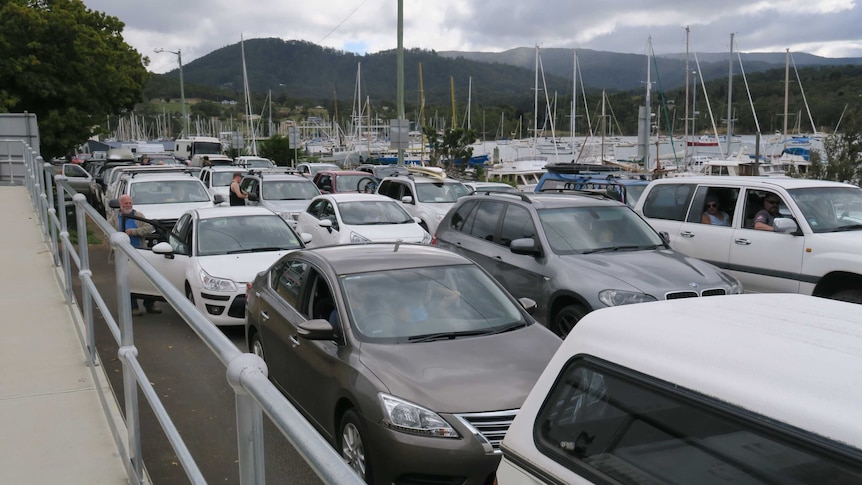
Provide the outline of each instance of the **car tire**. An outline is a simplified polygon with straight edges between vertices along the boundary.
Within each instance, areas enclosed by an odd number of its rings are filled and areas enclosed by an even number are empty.
[[[343,416],[339,427],[338,442],[342,457],[351,468],[367,483],[373,483],[371,464],[368,459],[367,445],[363,439],[364,433],[363,427],[359,417],[353,409],[348,409]]]
[[[249,352],[259,357],[265,361],[265,354],[261,339],[259,333],[255,332],[252,336],[249,345]]]
[[[831,297],[831,299],[853,303],[862,303],[862,289],[847,289],[834,293]]]
[[[552,330],[564,340],[580,319],[582,319],[588,312],[586,308],[580,304],[572,304],[564,307],[554,316]]]

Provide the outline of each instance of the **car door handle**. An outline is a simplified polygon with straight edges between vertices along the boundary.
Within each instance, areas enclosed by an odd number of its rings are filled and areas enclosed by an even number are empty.
[[[298,346],[300,343],[298,338],[297,335],[291,335],[289,338],[290,342],[295,346]]]
[[[265,311],[261,311],[260,314],[263,321],[264,319],[264,321],[269,319],[269,316],[267,312]]]
[[[684,231],[680,233],[680,236],[686,238],[691,238],[695,237],[695,234],[689,231]]]
[[[750,245],[751,243],[751,241],[747,239],[741,238],[735,239],[735,244],[742,245]]]

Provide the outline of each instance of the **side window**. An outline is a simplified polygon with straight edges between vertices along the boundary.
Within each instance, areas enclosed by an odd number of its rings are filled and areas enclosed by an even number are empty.
[[[718,470],[722,481],[731,477],[735,483],[858,483],[862,474],[862,465],[857,461],[845,459],[841,446],[822,437],[769,422],[742,409],[729,410],[726,402],[680,390],[670,384],[607,363],[576,357],[564,367],[534,421],[534,434],[539,451],[561,465],[592,481],[605,482],[608,476],[618,478],[621,483],[643,483],[637,478],[649,477],[649,483],[707,483],[715,481]],[[685,463],[685,466],[666,466],[667,463]]]
[[[496,232],[500,218],[505,208],[503,202],[492,202],[484,201],[479,204],[474,216],[474,221],[470,233],[474,237],[492,242],[496,242],[494,236]]]
[[[755,222],[758,212],[764,210],[769,213],[772,217],[791,217],[788,207],[779,194],[770,191],[760,190],[750,190],[747,190],[745,204],[745,215],[744,228],[755,229]]]
[[[252,178],[248,178],[241,180],[240,189],[248,193],[256,193],[256,186],[257,188],[256,180]]]
[[[451,225],[452,229],[469,233],[472,222],[469,217],[469,215],[477,204],[476,201],[470,201],[461,205],[454,213],[451,219]]]
[[[513,204],[508,204],[501,229],[500,236],[500,243],[508,247],[512,240],[523,238],[534,238],[536,234],[535,227],[530,212],[526,208]]]
[[[315,201],[307,207],[307,213],[315,218],[320,219],[321,217],[321,208],[325,205],[326,201],[322,199]]]
[[[324,277],[314,269],[310,269],[308,278],[309,278],[310,291],[307,294],[307,305],[300,311],[311,319],[322,319],[327,320],[334,324],[337,324],[337,315],[335,301],[333,293]]]
[[[304,262],[296,260],[289,260],[278,263],[274,266],[270,276],[270,282],[273,288],[276,292],[285,302],[299,311],[297,307],[299,300],[299,295],[308,265]]]
[[[84,169],[77,165],[66,165],[64,170],[65,176],[72,178],[86,178],[88,175]]]
[[[699,186],[693,198],[691,206],[692,210],[688,213],[687,222],[709,224],[721,226],[731,226],[733,222],[733,218],[740,189],[727,187],[719,187]]]
[[[333,230],[338,231],[339,229],[338,221],[335,212],[334,206],[328,201],[324,200],[321,209],[320,218],[321,220],[325,219],[331,221]]]
[[[670,220],[685,221],[691,199],[696,187],[692,184],[657,184],[647,195],[643,208],[644,217]]]
[[[168,241],[172,246],[174,253],[184,255],[191,255],[191,249],[190,245],[192,229],[191,216],[185,213],[177,222],[172,230]]]
[[[406,184],[399,184],[402,188],[403,189],[398,199],[400,200],[404,197],[408,197],[408,196],[413,198],[413,203],[415,204],[417,202],[416,197],[412,190],[411,189],[410,185]]]
[[[398,199],[397,194],[397,185],[389,181],[383,181],[378,189],[378,193],[394,199]]]

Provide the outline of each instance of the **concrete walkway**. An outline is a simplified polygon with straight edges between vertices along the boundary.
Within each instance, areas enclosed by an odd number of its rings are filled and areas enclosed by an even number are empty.
[[[0,384],[0,484],[80,485],[129,483],[123,462],[111,432],[109,419],[123,428],[119,411],[101,367],[96,367],[95,377],[87,365],[82,338],[84,331],[77,305],[70,311],[61,288],[62,269],[54,267],[50,249],[43,239],[39,222],[25,187],[0,185],[0,268]],[[103,410],[99,395],[107,392],[108,411]]]

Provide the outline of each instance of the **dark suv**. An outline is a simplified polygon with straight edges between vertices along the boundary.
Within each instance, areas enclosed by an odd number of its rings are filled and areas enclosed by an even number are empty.
[[[535,317],[561,336],[565,336],[582,317],[592,310],[612,306],[669,299],[741,293],[741,285],[733,278],[711,265],[672,250],[661,236],[625,204],[594,194],[520,194],[486,193],[461,198],[440,223],[433,243],[468,257],[490,272],[512,294],[531,298],[537,302]]]

